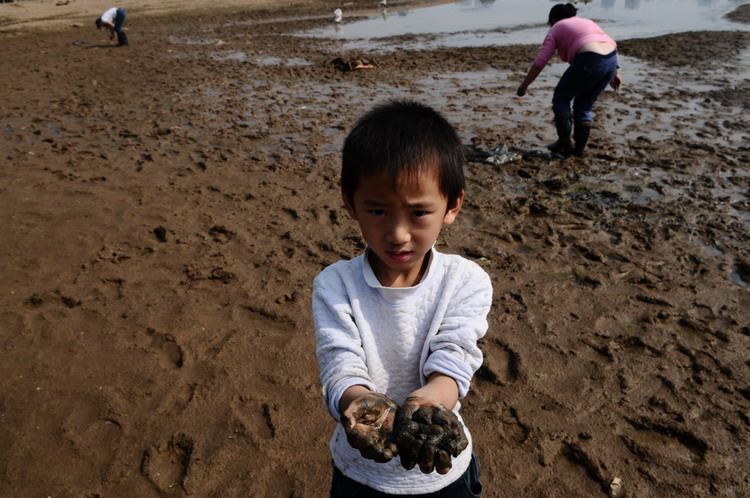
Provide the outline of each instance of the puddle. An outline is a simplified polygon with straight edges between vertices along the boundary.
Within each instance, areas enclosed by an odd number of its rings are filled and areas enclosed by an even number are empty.
[[[747,281],[743,279],[742,274],[736,271],[730,273],[729,278],[732,282],[745,288],[746,288],[750,289],[750,282]]]
[[[703,196],[718,201],[717,206],[725,206],[727,213],[738,219],[748,219],[748,214],[733,207],[733,203],[739,203],[748,199],[748,195],[743,192],[743,186],[734,184],[726,179],[732,175],[740,176],[746,172],[737,169],[730,173],[716,173],[704,170],[697,164],[695,170],[686,172],[667,171],[651,167],[633,167],[599,175],[582,175],[581,180],[582,189],[577,191],[575,187],[565,195],[574,200],[583,200],[600,199],[602,203],[623,202],[637,204],[646,204],[656,201],[673,203],[684,197],[688,191],[700,191],[700,187],[706,187]]]
[[[223,54],[215,53],[210,56],[213,60],[220,61],[230,61],[245,62],[247,59],[247,55],[243,52],[235,52],[233,53]]]
[[[169,36],[168,41],[173,44],[198,45],[217,45],[221,43],[221,40],[214,38],[202,40],[182,37]]]
[[[279,66],[296,67],[311,65],[311,63],[301,58],[285,58],[270,56],[258,56],[241,52],[219,53],[218,52],[210,55],[211,58],[216,61],[224,61],[245,62],[265,66]]]
[[[674,140],[676,136],[688,140],[713,144],[718,140],[727,145],[743,146],[749,140],[746,109],[735,106],[725,106],[720,117],[711,118],[715,124],[710,133],[695,127],[695,119],[706,121],[708,115],[706,94],[726,86],[726,78],[736,78],[725,72],[713,79],[706,73],[700,86],[688,83],[691,78],[680,78],[680,74],[666,74],[663,79],[654,80],[654,66],[637,59],[621,56],[621,64],[626,72],[627,91],[618,93],[607,91],[601,98],[602,105],[594,110],[606,127],[600,129],[615,143],[626,146],[632,141],[639,141],[645,138],[654,143],[661,141]],[[538,78],[532,91],[535,100],[487,100],[481,115],[483,124],[488,128],[505,129],[520,128],[530,120],[529,112],[538,112],[537,101],[546,102],[551,100],[554,87],[569,65],[558,62],[548,66]],[[456,101],[484,93],[486,89],[517,80],[518,76],[508,73],[489,70],[482,72],[444,73],[417,80],[421,88],[439,103]],[[469,122],[476,119],[477,112],[456,105],[448,109],[455,120]],[[663,104],[657,113],[643,111],[655,102],[668,102],[667,94],[671,95],[679,94],[676,104]],[[737,82],[750,78],[750,65],[735,68]],[[536,129],[516,138],[521,142],[539,143]],[[549,143],[554,140],[554,129],[550,126],[544,128]],[[541,116],[543,120],[549,119],[545,108]],[[469,111],[473,116],[461,115]]]
[[[714,257],[720,257],[724,255],[724,251],[719,248],[714,244],[708,243],[698,238],[690,240],[699,247],[708,255]]]
[[[601,99],[601,105],[595,108],[595,122],[602,123],[596,133],[606,134],[609,141],[624,146],[644,140],[654,143],[672,141],[676,138],[714,145],[719,141],[725,145],[740,147],[750,141],[748,114],[744,107],[727,105],[723,107],[721,116],[710,116],[710,109],[715,103],[707,102],[707,94],[725,87],[728,79],[739,85],[750,77],[750,64],[734,66],[733,74],[727,71],[713,73],[705,70],[700,84],[689,83],[693,78],[681,77],[680,72],[665,73],[657,70],[661,77],[654,79],[655,67],[638,59],[621,56],[620,61],[625,73],[626,87],[623,92],[606,91]],[[567,63],[557,62],[548,66],[538,77],[532,90],[533,100],[488,99],[485,104],[486,108],[480,110],[482,123],[486,128],[503,129],[521,129],[530,119],[530,113],[540,114],[537,102],[550,102],[556,83],[568,67]],[[446,101],[450,104],[485,93],[486,89],[518,81],[518,76],[510,73],[488,70],[483,72],[443,73],[417,80],[418,84],[431,100],[441,105]],[[478,111],[453,104],[448,110],[453,118],[461,122],[475,122]],[[527,134],[518,136],[519,144],[539,144],[538,130],[530,130]],[[547,144],[555,139],[553,126],[542,128],[546,136],[542,141]],[[694,126],[696,121],[710,121],[715,125],[710,128]],[[657,112],[645,111],[655,102],[663,102]],[[539,116],[540,122],[550,119],[545,108]],[[745,50],[742,56],[750,61],[750,50]]]
[[[297,34],[301,36],[330,38],[344,40],[346,49],[394,50],[383,38],[408,35],[422,35],[411,40],[397,43],[399,48],[420,49],[448,46],[457,47],[541,43],[547,31],[546,17],[552,4],[549,0],[510,0],[499,2],[491,0],[469,0],[408,9],[384,9],[361,20],[347,21],[347,16],[358,16],[357,12],[348,12],[344,8],[344,21]],[[596,20],[608,34],[616,39],[640,38],[696,30],[750,30],[747,25],[729,21],[723,17],[744,2],[733,0],[697,0],[693,2],[682,0],[600,0],[577,4],[580,16]]]
[[[0,136],[9,142],[20,143],[24,143],[22,131],[31,131],[29,138],[25,139],[25,143],[32,145],[42,141],[48,141],[67,137],[80,132],[82,125],[80,120],[71,116],[63,114],[57,117],[57,122],[44,122],[32,117],[6,117],[2,128],[0,128]]]
[[[730,281],[747,289],[750,289],[750,265],[743,263],[739,263],[736,267],[729,275]]]

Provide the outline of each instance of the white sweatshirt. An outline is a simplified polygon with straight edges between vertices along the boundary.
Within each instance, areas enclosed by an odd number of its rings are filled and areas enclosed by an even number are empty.
[[[101,19],[104,22],[114,24],[114,21],[116,17],[117,12],[117,8],[116,7],[112,7],[106,11],[102,14]]]
[[[439,253],[432,249],[428,268],[419,284],[408,288],[381,287],[367,260],[367,253],[348,261],[340,261],[326,268],[315,279],[313,289],[313,309],[317,342],[316,353],[320,368],[324,402],[336,421],[340,421],[339,402],[344,390],[355,385],[364,385],[374,392],[386,394],[400,405],[410,393],[424,385],[431,374],[437,372],[452,377],[457,383],[460,398],[467,394],[473,376],[484,358],[476,342],[488,331],[487,315],[491,306],[492,289],[489,277],[477,264],[459,256]],[[334,432],[330,447],[335,465],[346,476],[379,491],[391,494],[415,494],[436,492],[457,480],[469,466],[472,452],[471,435],[465,427],[470,446],[452,461],[452,470],[443,476],[437,473],[424,474],[416,467],[410,471],[404,470],[398,457],[384,464],[362,458],[359,451],[349,446],[340,422]],[[459,416],[460,402],[453,410]]]

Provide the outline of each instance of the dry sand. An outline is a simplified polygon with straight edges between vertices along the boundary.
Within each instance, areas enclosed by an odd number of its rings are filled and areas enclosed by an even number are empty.
[[[271,7],[282,7],[295,4],[300,5],[311,2],[302,0],[227,0],[210,1],[202,0],[127,0],[117,4],[104,0],[16,0],[9,3],[0,3],[0,31],[11,31],[37,29],[52,30],[68,27],[80,27],[83,23],[94,25],[92,21],[110,7],[115,6],[123,8],[129,15],[138,17],[160,15],[166,16],[183,15],[187,12],[201,12],[225,10],[230,11],[240,9],[244,10]]]
[[[561,66],[549,67],[523,100],[513,96],[537,46],[360,53],[343,51],[338,41],[290,37],[289,33],[326,24],[334,2],[210,2],[147,1],[126,3],[129,48],[109,48],[92,21],[110,4],[72,0],[67,5],[28,1],[0,5],[1,81],[0,202],[0,496],[326,496],[331,471],[327,443],[334,424],[322,407],[309,304],[312,278],[328,264],[361,252],[359,233],[342,208],[337,188],[339,146],[356,117],[376,102],[403,95],[431,102],[456,124],[467,144],[515,146],[526,153],[505,165],[468,162],[469,187],[464,211],[439,241],[439,249],[480,261],[493,279],[495,294],[489,332],[482,345],[486,358],[462,410],[476,441],[487,496],[608,496],[615,477],[627,496],[750,496],[750,434],[750,147],[747,4],[736,12],[738,30],[621,41],[625,87],[602,97],[588,157],[562,160],[535,154],[554,137],[547,104]],[[332,62],[336,59],[376,58],[379,68],[342,73]],[[346,11],[371,8],[370,2],[355,1]]]

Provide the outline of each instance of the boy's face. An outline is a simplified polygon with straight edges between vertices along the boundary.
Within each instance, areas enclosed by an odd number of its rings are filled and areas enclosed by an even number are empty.
[[[364,238],[371,251],[370,264],[381,285],[389,287],[411,287],[421,279],[424,269],[425,257],[434,244],[443,226],[451,224],[461,208],[463,193],[459,196],[454,206],[448,206],[446,197],[440,192],[437,177],[428,170],[415,178],[401,177],[395,184],[389,176],[381,174],[361,178],[351,201],[344,195],[344,202],[350,215],[358,221]]]

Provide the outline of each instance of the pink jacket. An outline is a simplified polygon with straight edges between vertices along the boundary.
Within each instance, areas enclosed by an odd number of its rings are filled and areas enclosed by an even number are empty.
[[[551,27],[546,36],[538,55],[533,64],[538,67],[544,67],[549,61],[557,48],[561,60],[571,63],[580,48],[584,45],[591,42],[610,42],[613,46],[614,51],[616,47],[616,43],[612,38],[605,34],[597,24],[591,20],[574,16],[557,22]]]

